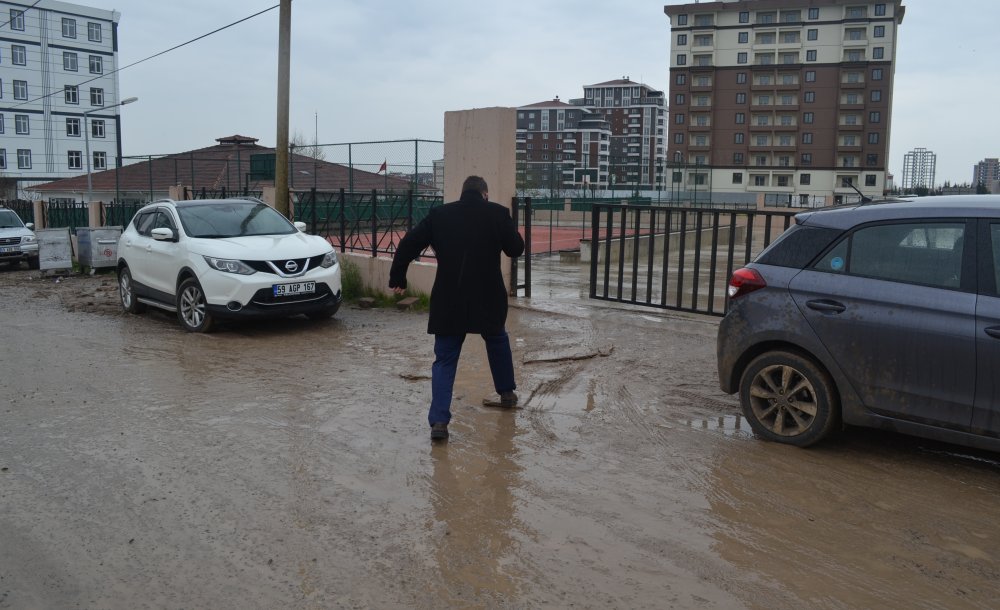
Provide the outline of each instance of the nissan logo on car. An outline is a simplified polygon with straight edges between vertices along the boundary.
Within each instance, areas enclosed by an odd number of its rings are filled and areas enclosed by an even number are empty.
[[[295,273],[298,269],[298,264],[293,260],[289,260],[284,264],[284,268],[290,273]]]

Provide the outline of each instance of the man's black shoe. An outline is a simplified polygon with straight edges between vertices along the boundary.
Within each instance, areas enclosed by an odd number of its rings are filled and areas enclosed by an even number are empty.
[[[434,423],[431,428],[431,441],[442,440],[446,440],[449,436],[448,427],[448,423]]]
[[[505,391],[500,394],[498,398],[489,398],[483,400],[483,405],[489,407],[512,408],[518,405],[518,397],[514,391]]]

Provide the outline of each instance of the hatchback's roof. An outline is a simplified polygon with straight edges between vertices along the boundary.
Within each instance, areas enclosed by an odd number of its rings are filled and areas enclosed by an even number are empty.
[[[846,229],[863,223],[887,220],[903,220],[913,218],[956,218],[975,217],[1000,218],[1000,195],[952,195],[888,200],[880,202],[852,205],[800,213],[796,217],[797,223],[802,225]]]

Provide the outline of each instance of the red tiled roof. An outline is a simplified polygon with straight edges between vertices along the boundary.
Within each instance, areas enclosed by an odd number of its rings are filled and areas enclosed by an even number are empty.
[[[212,190],[224,186],[228,189],[241,189],[248,184],[251,191],[264,186],[273,186],[273,180],[249,180],[251,154],[274,153],[275,149],[256,145],[257,139],[244,136],[235,135],[217,140],[218,145],[131,163],[117,170],[113,169],[91,173],[93,191],[150,191],[165,191],[172,186],[181,185]],[[292,169],[289,181],[292,188],[305,189],[315,185],[317,189],[327,191],[353,188],[357,191],[376,189],[380,191],[388,189],[404,190],[411,187],[409,180],[354,168],[352,177],[348,166],[314,159],[303,155],[291,154],[290,161]],[[27,189],[41,193],[72,191],[81,192],[87,189],[87,175],[83,175],[37,185]],[[126,158],[125,163],[136,160]]]

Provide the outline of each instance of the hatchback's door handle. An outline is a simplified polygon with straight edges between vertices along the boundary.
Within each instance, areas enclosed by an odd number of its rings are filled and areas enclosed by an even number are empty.
[[[846,310],[846,306],[838,302],[830,300],[813,300],[811,301],[807,301],[806,305],[811,309],[823,312],[832,313],[841,313]]]
[[[989,336],[1000,339],[1000,326],[994,326],[992,327],[988,327],[983,330],[989,335]]]

